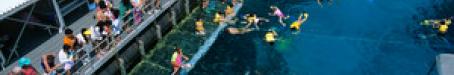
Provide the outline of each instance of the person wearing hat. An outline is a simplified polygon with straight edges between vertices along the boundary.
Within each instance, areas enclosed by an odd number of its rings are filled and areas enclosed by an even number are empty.
[[[37,71],[31,64],[31,60],[29,58],[23,57],[21,58],[20,58],[18,62],[19,62],[18,65],[20,68],[21,66],[21,74],[24,75],[37,75]]]

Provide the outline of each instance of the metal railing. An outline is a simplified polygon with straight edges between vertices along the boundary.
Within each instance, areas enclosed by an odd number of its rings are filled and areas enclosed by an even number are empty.
[[[130,13],[125,15],[120,17],[119,20],[123,19],[123,18],[128,18],[126,21],[124,22],[120,22],[121,25],[119,26],[124,27],[126,26],[126,28],[122,30],[120,34],[117,34],[118,36],[109,35],[109,36],[105,38],[100,42],[95,45],[91,45],[95,47],[90,48],[92,49],[85,50],[83,50],[91,47],[86,45],[85,45],[81,48],[77,50],[76,49],[76,54],[83,53],[83,55],[81,56],[76,56],[80,58],[79,59],[75,61],[75,66],[73,66],[71,72],[73,72],[73,74],[84,74],[81,70],[86,69],[84,70],[90,69],[95,66],[92,65],[103,65],[98,63],[96,63],[100,61],[96,59],[103,59],[107,58],[105,56],[111,52],[112,52],[112,48],[116,48],[115,47],[121,40],[120,41],[116,39],[122,39],[128,36],[132,31],[134,29],[138,28],[139,25],[144,22],[143,20],[139,23],[136,24],[132,23],[135,17],[140,15],[133,15],[131,19],[130,17],[129,19],[130,15],[128,15],[134,13],[132,12]],[[90,54],[94,52],[92,51],[98,51],[100,50],[106,50],[104,54],[99,58],[94,57],[90,57]],[[142,12],[142,10],[147,9],[153,7],[151,2],[150,4],[142,5],[144,6],[140,7],[142,13],[141,17],[142,15],[141,19],[144,19],[146,14],[145,12]],[[149,17],[153,15],[157,15],[154,13],[152,15],[148,15]],[[77,66],[77,64],[82,64],[81,66]],[[97,69],[93,69],[91,70],[95,70]],[[126,42],[121,42],[124,43]],[[90,52],[85,52],[88,51]]]

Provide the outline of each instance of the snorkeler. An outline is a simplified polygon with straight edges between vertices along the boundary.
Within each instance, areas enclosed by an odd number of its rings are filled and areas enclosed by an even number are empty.
[[[259,17],[258,18],[256,14],[247,14],[244,16],[242,17],[246,19],[246,21],[247,25],[243,28],[248,28],[252,25],[253,25],[257,28],[255,29],[260,29],[258,25],[260,22],[269,22],[269,20],[264,18]]]
[[[220,12],[216,12],[214,18],[213,22],[217,24],[219,24],[224,21],[224,17]]]
[[[205,35],[204,23],[202,19],[201,18],[197,19],[197,21],[195,22],[196,28],[195,26],[196,31],[196,35]]]
[[[295,31],[299,31],[300,29],[301,24],[307,20],[309,15],[307,14],[309,13],[305,12],[302,14],[301,13],[297,21],[293,22],[290,27],[291,30]],[[304,17],[304,19],[301,18]]]
[[[237,28],[230,27],[226,29],[228,30],[226,31],[230,34],[235,35],[241,34],[245,34],[245,33],[253,31],[252,29],[246,28]]]
[[[178,72],[180,68],[191,67],[191,65],[189,64],[183,64],[183,58],[185,62],[186,61],[189,60],[187,56],[183,55],[182,51],[183,50],[177,47],[173,48],[175,49],[175,51],[172,56],[171,59],[171,63],[173,66],[173,70],[172,75],[174,75]]]
[[[233,5],[232,4],[229,4],[226,6],[225,13],[227,16],[232,16],[234,12]]]
[[[443,35],[445,35],[448,30],[450,24],[451,26],[452,22],[452,18],[454,17],[449,17],[451,18],[448,18],[440,20],[425,20],[420,24],[425,25],[432,25],[432,28],[436,28],[434,29],[438,28],[438,34]]]
[[[264,40],[265,38],[265,42],[270,43],[272,46],[277,39],[275,38],[278,36],[276,32],[273,30],[269,30],[271,31],[266,32],[265,36]]]
[[[283,12],[278,8],[278,7],[274,6],[269,7],[273,10],[273,13],[269,13],[271,14],[269,15],[276,16],[279,18],[279,23],[280,21],[281,25],[286,26],[286,25],[283,21],[284,19],[288,19],[289,17],[290,16],[285,16]]]
[[[317,0],[318,5],[322,7],[323,7],[323,6],[322,2],[325,1],[326,1],[330,4],[328,5],[332,5],[333,1],[334,0]]]

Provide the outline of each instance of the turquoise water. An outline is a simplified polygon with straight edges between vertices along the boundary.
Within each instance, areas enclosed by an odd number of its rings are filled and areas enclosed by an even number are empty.
[[[252,13],[256,13],[261,16],[271,19],[271,23],[263,23],[261,31],[256,31],[241,35],[231,35],[223,32],[208,52],[189,74],[194,75],[206,74],[215,75],[235,75],[240,74],[291,75],[427,75],[430,71],[437,52],[433,46],[432,40],[418,38],[417,35],[422,33],[418,24],[420,20],[430,18],[440,18],[451,14],[444,14],[440,16],[441,11],[436,11],[438,2],[444,2],[441,0],[334,0],[331,5],[325,2],[322,8],[313,0],[245,0],[245,5],[239,14]],[[277,5],[285,13],[291,16],[295,16],[304,11],[309,12],[309,19],[302,26],[302,31],[297,34],[292,34],[284,27],[280,26],[275,17],[268,16],[269,8],[270,5]],[[267,29],[274,29],[278,30],[279,36],[279,41],[274,45],[265,44],[262,39]],[[288,20],[288,24],[294,20]]]

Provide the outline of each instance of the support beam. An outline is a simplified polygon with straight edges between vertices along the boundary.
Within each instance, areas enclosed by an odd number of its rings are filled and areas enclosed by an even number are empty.
[[[162,39],[161,26],[159,25],[155,25],[156,29],[156,32],[158,40]]]
[[[185,0],[185,8],[186,14],[190,14],[190,4],[189,6],[190,1],[189,0]]]
[[[124,60],[120,57],[117,58],[118,64],[116,65],[118,65],[120,69],[120,73],[122,73],[119,75],[127,75],[126,69],[124,65],[125,65]]]
[[[145,49],[144,44],[142,40],[137,40],[138,45],[139,49],[139,53],[143,56],[145,56]]]
[[[171,17],[172,25],[175,25],[173,26],[177,25],[176,17],[177,15],[175,11],[173,10],[175,9],[169,10],[171,11],[170,14],[171,12]]]
[[[52,0],[52,3],[54,7],[55,11],[56,14],[59,22],[60,27],[59,28],[59,33],[62,33],[65,26],[65,24],[62,16],[59,7],[60,9],[59,5],[58,5],[56,0]]]
[[[51,25],[48,25],[40,23],[34,22],[28,22],[30,26],[31,25],[38,26],[47,28],[48,29],[52,28],[53,29],[57,29],[59,28]],[[24,23],[27,22],[27,21],[19,19],[8,17],[4,18],[7,20],[15,21],[16,22],[20,22]]]
[[[30,11],[29,12],[28,16],[27,14],[26,23],[25,21],[18,36],[16,40],[12,49],[10,50],[12,51],[9,56],[7,60],[8,63],[12,57],[13,53],[16,53],[14,54],[19,55],[16,50],[17,48],[17,46],[19,42],[20,41],[24,31],[28,24],[30,20],[30,18],[33,12],[36,5],[37,4],[33,4]]]

